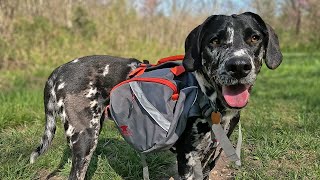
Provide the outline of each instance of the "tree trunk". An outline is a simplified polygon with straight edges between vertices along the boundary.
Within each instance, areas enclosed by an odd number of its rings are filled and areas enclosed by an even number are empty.
[[[298,5],[297,11],[296,24],[295,31],[296,35],[299,35],[300,34],[301,20],[301,11],[299,6]]]

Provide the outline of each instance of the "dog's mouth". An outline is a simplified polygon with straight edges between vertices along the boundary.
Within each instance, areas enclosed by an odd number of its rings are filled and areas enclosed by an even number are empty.
[[[222,88],[222,94],[227,105],[231,107],[232,108],[241,108],[245,107],[249,100],[251,85],[239,84],[237,85],[223,85]]]

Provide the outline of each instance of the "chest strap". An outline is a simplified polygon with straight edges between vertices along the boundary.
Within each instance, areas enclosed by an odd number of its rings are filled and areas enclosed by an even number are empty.
[[[143,167],[143,180],[149,180],[149,175],[148,166],[146,161],[146,157],[145,154],[140,153],[141,162]]]
[[[241,122],[239,121],[238,139],[237,144],[235,149],[227,136],[227,135],[220,123],[221,121],[221,114],[218,112],[212,112],[211,119],[211,123],[209,123],[213,125],[211,126],[212,130],[213,134],[214,132],[214,137],[224,151],[226,155],[229,160],[235,162],[235,163],[237,166],[241,166],[240,154],[241,154],[242,139]]]

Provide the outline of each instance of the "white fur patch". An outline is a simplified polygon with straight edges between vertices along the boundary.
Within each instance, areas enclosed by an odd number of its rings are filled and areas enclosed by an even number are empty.
[[[56,94],[54,88],[55,87],[53,87],[50,92],[53,98],[54,96],[55,98]]]
[[[200,143],[198,143],[198,145],[196,147],[197,150],[204,150],[204,152],[208,151],[212,142],[211,135],[211,131],[210,131],[205,134],[203,136]]]
[[[66,122],[66,118],[67,116],[65,111],[64,109],[60,115],[62,123],[65,123]]]
[[[92,86],[86,96],[88,98],[93,97],[97,92],[97,88],[95,87],[94,89]]]
[[[51,111],[55,110],[54,109],[54,103],[49,100],[48,104],[47,105],[47,109]]]
[[[80,60],[78,59],[76,59],[72,61],[72,63],[76,63]]]
[[[52,79],[50,79],[46,82],[50,85],[48,86],[53,86],[53,82]]]
[[[214,92],[211,96],[207,97],[213,102],[215,102],[217,97],[217,92]]]
[[[237,51],[236,51],[233,53],[235,57],[236,56],[242,56],[246,55],[246,54],[245,50],[241,49]]]
[[[92,108],[98,104],[99,103],[95,100],[90,102],[90,107]]]
[[[206,79],[205,80],[202,74],[196,72],[194,73],[200,87],[201,91],[205,93],[206,91],[205,85],[207,85],[205,84],[209,85],[209,81],[208,83]],[[211,97],[207,97],[213,102],[215,102],[217,97],[217,92],[215,92],[211,95],[209,96]]]
[[[109,72],[109,66],[111,65],[107,64],[109,65],[106,65],[103,72],[103,76],[106,76]]]
[[[62,82],[62,83],[58,85],[58,90],[63,89],[65,86],[65,82]]]
[[[196,126],[200,123],[207,123],[207,121],[208,120],[199,118],[193,123],[192,128],[192,132],[194,132],[194,137],[195,139],[192,145],[195,147],[198,146],[199,142],[200,144],[200,140],[199,140],[201,136],[202,138],[203,134],[199,134],[198,131],[198,127]]]
[[[39,156],[39,153],[35,152],[33,152],[30,157],[30,164],[33,164],[38,156]]]
[[[135,62],[133,62],[127,65],[132,69],[130,70],[133,70],[137,68],[137,63]]]
[[[233,43],[234,33],[234,29],[230,27],[227,28],[228,36],[229,36],[227,42],[227,44],[232,44]]]
[[[195,152],[191,152],[187,154],[186,153],[186,158],[188,162],[187,161],[187,165],[191,166],[195,166],[196,164],[196,159],[195,161],[193,153]]]
[[[194,73],[198,83],[202,92],[204,93],[206,92],[206,88],[205,85],[209,85],[210,85],[208,81],[203,77],[203,75],[197,72]],[[206,87],[210,88],[208,86]],[[214,96],[214,95],[215,94],[211,95]]]
[[[61,108],[64,104],[63,99],[59,99],[59,101],[57,103],[58,108]]]
[[[100,118],[94,118],[90,120],[90,128],[95,127],[97,126],[100,121]]]
[[[50,143],[53,137],[53,133],[52,135],[53,130],[55,127],[55,116],[53,115],[54,116],[47,114],[46,117],[47,117],[47,121],[45,135],[47,135],[47,139],[49,143]],[[41,141],[41,144],[44,144],[45,143],[43,138]]]
[[[74,134],[74,130],[75,128],[69,124],[68,128],[66,132],[66,136],[70,137]]]
[[[222,118],[222,126],[223,126],[225,131],[228,132],[230,127],[230,123],[231,119],[235,117],[239,111],[239,110],[232,109],[228,109],[227,108],[226,113]]]

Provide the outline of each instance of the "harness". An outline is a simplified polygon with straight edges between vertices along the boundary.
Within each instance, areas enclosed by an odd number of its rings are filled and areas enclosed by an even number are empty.
[[[200,116],[205,118],[211,126],[211,137],[224,151],[230,161],[235,161],[236,165],[240,166],[240,152],[242,140],[241,125],[239,121],[239,135],[236,149],[234,148],[221,124],[221,111],[218,107],[217,103],[211,103],[209,99],[202,93],[195,79],[192,73],[185,72],[184,68],[181,64],[177,64],[176,61],[180,61],[184,58],[183,54],[164,58],[159,60],[157,64],[142,63],[134,70],[129,75],[129,79],[118,84],[111,91],[110,105],[115,107],[107,107],[109,117],[115,121],[124,139],[136,149],[140,154],[141,160],[143,167],[143,179],[148,180],[149,176],[148,167],[145,153],[167,149],[173,145],[183,131],[188,117],[195,116]],[[162,84],[168,87],[166,91],[172,92],[169,99],[168,103],[176,103],[173,108],[179,112],[174,112],[172,123],[166,115],[172,109],[160,111],[148,99],[148,92],[143,92],[144,88],[151,88]],[[149,126],[158,132],[164,129],[166,134],[160,136],[166,137],[165,141],[151,141],[148,137],[146,142],[142,139],[151,134]],[[122,125],[125,121],[126,117],[131,118],[137,113],[139,118],[147,117],[155,122],[145,126],[140,124],[133,119],[126,125]],[[196,179],[203,179],[202,167],[206,166],[208,161],[202,166],[199,160],[194,168]],[[186,82],[182,82],[183,88],[180,93],[179,84],[170,79],[172,76],[173,73],[173,78],[182,76],[181,80]],[[146,132],[137,137],[131,136],[136,132],[128,128],[144,128],[139,130]],[[219,157],[221,151],[216,150],[212,155],[215,158]],[[123,102],[127,102],[136,104],[128,105],[128,108],[123,107]],[[119,97],[128,95],[128,98],[124,101],[119,100]],[[129,115],[127,111],[117,112],[120,108],[129,109]],[[133,109],[133,105],[141,107],[142,111]],[[199,108],[192,108],[196,103]],[[184,86],[186,84],[190,85],[190,89]],[[165,78],[159,77],[159,75],[164,74]],[[153,70],[161,69],[153,74]],[[172,129],[173,125],[180,129]],[[139,116],[139,113],[144,113],[144,116]],[[181,110],[181,108],[189,108],[186,110]],[[144,74],[151,74],[151,76],[147,76]],[[190,94],[183,94],[184,91]],[[150,83],[155,83],[151,87]],[[169,66],[169,74],[167,69]],[[149,136],[154,138],[154,135]],[[159,135],[156,136],[159,140]],[[187,97],[180,97],[181,95]],[[186,121],[181,123],[180,121]],[[184,100],[186,101],[184,105]]]

